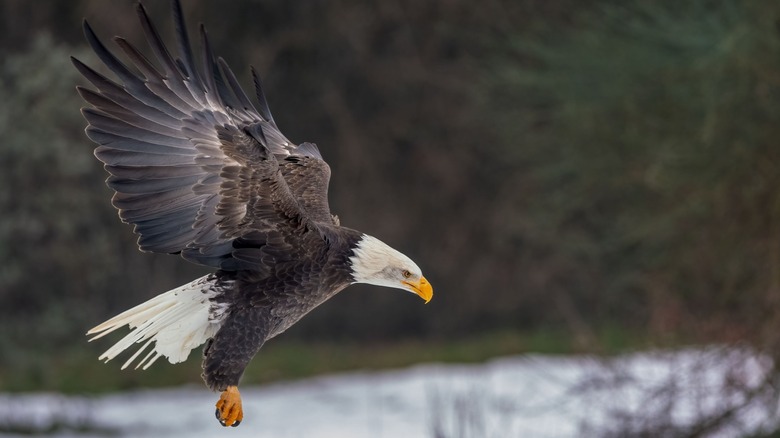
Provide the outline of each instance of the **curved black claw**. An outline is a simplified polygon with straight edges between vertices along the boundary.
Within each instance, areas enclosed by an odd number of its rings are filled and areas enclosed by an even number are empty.
[[[219,409],[215,409],[215,416],[219,422],[223,427],[227,427],[225,421],[221,418]],[[237,427],[240,423],[241,425],[241,420],[237,420],[230,426],[233,427]]]

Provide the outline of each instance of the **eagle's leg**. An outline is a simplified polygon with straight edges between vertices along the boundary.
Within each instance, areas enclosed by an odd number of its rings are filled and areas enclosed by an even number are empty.
[[[238,385],[245,368],[264,342],[266,333],[264,321],[261,314],[255,309],[247,309],[229,313],[223,322],[222,326],[216,334],[206,345],[204,350],[203,369],[202,376],[205,382],[212,390],[221,391],[220,397],[216,404],[216,417],[223,426],[238,426],[243,419],[242,400],[238,389]]]

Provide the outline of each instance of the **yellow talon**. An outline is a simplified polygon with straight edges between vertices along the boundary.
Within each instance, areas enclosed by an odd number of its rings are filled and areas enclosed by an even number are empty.
[[[239,392],[237,386],[228,386],[225,391],[222,392],[220,398],[216,404],[216,416],[222,425],[235,427],[239,425],[243,418],[243,414],[241,397]]]

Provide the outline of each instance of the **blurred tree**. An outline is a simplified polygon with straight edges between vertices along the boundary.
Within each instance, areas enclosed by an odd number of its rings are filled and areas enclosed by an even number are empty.
[[[74,334],[75,325],[67,322],[89,301],[84,293],[98,283],[105,283],[111,271],[90,272],[91,259],[104,258],[111,241],[92,203],[97,199],[84,188],[96,185],[88,180],[97,175],[89,155],[79,148],[80,122],[73,87],[76,78],[69,65],[70,48],[56,45],[47,36],[39,36],[31,45],[29,52],[6,57],[1,74],[3,103],[0,107],[0,127],[4,140],[0,153],[3,169],[0,175],[0,207],[5,213],[0,219],[0,312],[1,327],[0,365],[33,368],[25,342],[36,338],[37,348],[56,346]]]
[[[497,51],[487,102],[497,107],[493,126],[505,139],[493,145],[495,152],[510,155],[513,164],[502,177],[518,175],[520,187],[529,187],[511,211],[523,211],[525,218],[502,230],[518,251],[537,252],[536,263],[546,290],[556,290],[568,296],[580,316],[596,323],[614,318],[642,329],[646,323],[655,335],[693,331],[711,341],[711,335],[736,338],[744,334],[778,293],[778,211],[780,200],[777,137],[780,112],[780,41],[776,21],[780,6],[763,2],[724,2],[698,1],[642,3],[629,7],[606,7],[582,17],[574,31],[562,34],[553,29],[534,35],[509,35],[503,50]],[[522,147],[506,147],[522,136]]]

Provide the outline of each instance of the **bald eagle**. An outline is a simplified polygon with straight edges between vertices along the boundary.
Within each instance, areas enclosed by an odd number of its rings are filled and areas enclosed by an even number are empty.
[[[352,283],[364,283],[408,290],[428,302],[434,292],[418,266],[408,257],[374,237],[340,225],[330,211],[327,196],[330,170],[314,143],[294,144],[280,132],[269,110],[258,75],[252,70],[258,106],[253,105],[222,58],[214,58],[204,26],[200,26],[201,62],[195,60],[179,1],[172,1],[178,57],[167,49],[141,3],[136,7],[140,22],[157,65],[126,40],[118,36],[113,39],[134,68],[122,61],[106,48],[85,20],[84,33],[91,48],[118,80],[110,79],[73,57],[74,66],[95,88],[77,88],[90,107],[83,108],[87,136],[99,145],[94,152],[109,174],[107,185],[116,192],[111,200],[123,222],[134,225],[141,251],[178,254],[187,261],[213,268],[215,272],[159,295],[87,331],[93,341],[127,325],[131,331],[99,357],[106,362],[139,343],[140,347],[123,365],[147,368],[162,356],[172,363],[184,362],[191,350],[205,343],[201,374],[208,388],[221,392],[215,415],[223,426],[236,426],[244,419],[238,385],[245,368],[264,343],[287,329],[310,311]]]

